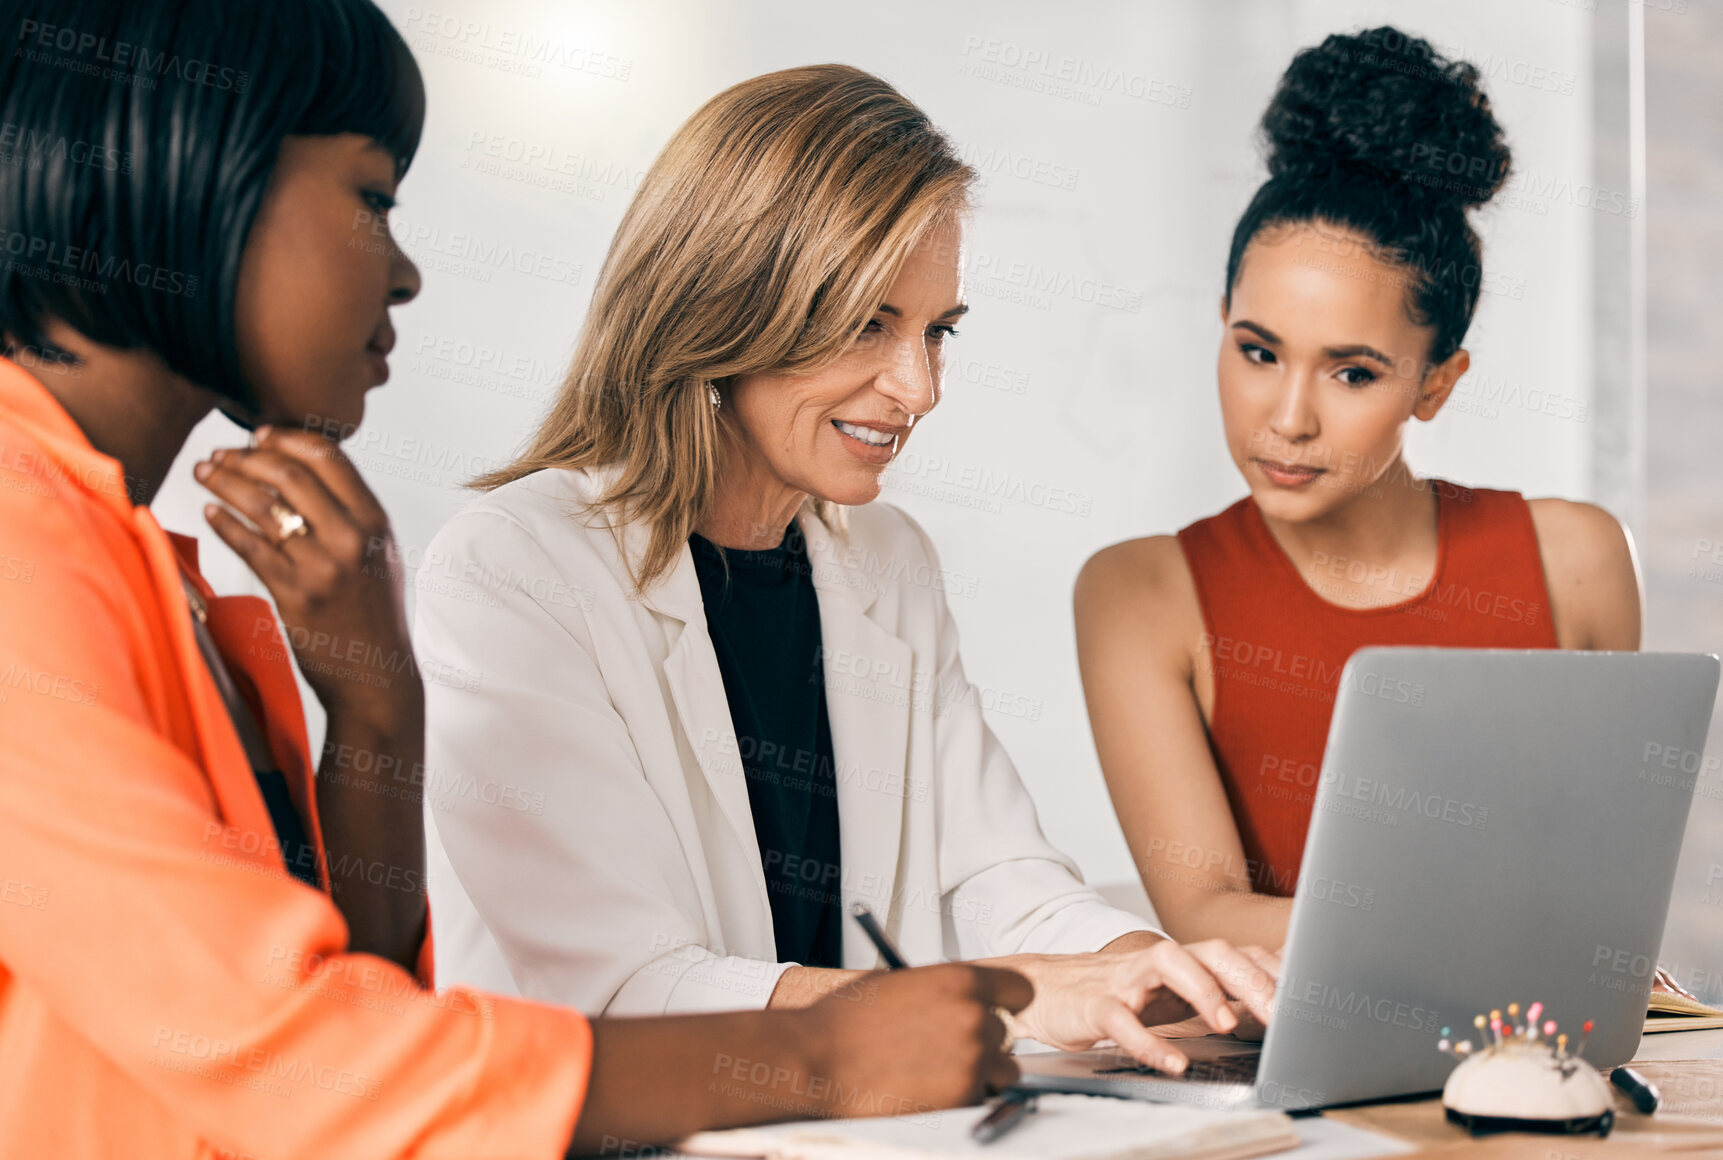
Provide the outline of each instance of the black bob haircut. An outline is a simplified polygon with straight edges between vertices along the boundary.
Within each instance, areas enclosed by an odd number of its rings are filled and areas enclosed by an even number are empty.
[[[259,404],[242,371],[235,333],[235,294],[244,247],[286,135],[369,135],[393,154],[403,174],[418,147],[425,107],[422,77],[404,40],[371,0],[0,0],[12,45],[0,55],[0,327],[13,345],[62,363],[72,357],[46,341],[42,327],[53,317],[104,346],[154,350],[172,370],[226,399],[223,410],[243,422]]]
[[[1473,64],[1441,57],[1428,42],[1387,26],[1348,35],[1331,35],[1319,46],[1299,51],[1284,74],[1261,123],[1270,177],[1255,195],[1235,229],[1225,277],[1228,306],[1248,244],[1263,230],[1282,225],[1321,224],[1351,231],[1368,240],[1371,254],[1406,271],[1408,317],[1435,332],[1427,364],[1440,364],[1460,348],[1478,305],[1482,278],[1482,244],[1467,219],[1467,211],[1490,200],[1509,176],[1512,157]]]

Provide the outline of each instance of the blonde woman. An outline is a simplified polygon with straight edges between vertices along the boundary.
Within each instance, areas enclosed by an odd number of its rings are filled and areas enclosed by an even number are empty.
[[[939,398],[942,349],[964,311],[960,255],[971,173],[919,110],[879,78],[834,64],[760,76],[718,95],[681,128],[652,168],[616,234],[562,395],[525,452],[437,536],[430,553],[447,571],[419,594],[417,640],[428,662],[474,678],[430,685],[428,761],[440,785],[493,788],[434,799],[426,815],[440,982],[462,979],[610,1014],[799,1006],[853,985],[879,958],[846,912],[857,901],[879,914],[911,962],[986,958],[1022,972],[1037,988],[1017,1031],[1071,1049],[1112,1037],[1148,1064],[1180,1070],[1185,1057],[1143,1026],[1197,1015],[1224,1031],[1267,1011],[1275,960],[1217,942],[1184,948],[1098,897],[1041,835],[1031,801],[966,681],[932,546],[913,520],[877,499],[881,474]],[[463,576],[482,593],[442,582]]]

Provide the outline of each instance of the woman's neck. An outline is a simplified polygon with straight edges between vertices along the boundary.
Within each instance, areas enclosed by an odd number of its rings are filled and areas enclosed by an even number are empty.
[[[720,547],[744,550],[769,550],[777,547],[808,494],[778,478],[760,455],[751,453],[737,442],[727,438],[722,441],[715,500],[710,511],[695,529],[698,534]]]
[[[721,478],[718,499],[712,512],[696,529],[701,536],[719,546],[732,549],[762,551],[778,547],[805,497],[804,493],[793,491],[775,496],[727,492]]]
[[[1415,477],[1403,459],[1397,459],[1377,482],[1331,512],[1312,520],[1289,522],[1263,515],[1265,524],[1289,557],[1302,566],[1322,554],[1331,559],[1386,563],[1430,547],[1436,530],[1435,496],[1429,484]]]
[[[78,356],[78,363],[67,371],[17,364],[52,394],[82,431],[95,450],[119,462],[130,499],[145,507],[154,500],[191,431],[214,408],[214,396],[170,371],[155,353],[104,348],[57,327],[48,340]]]

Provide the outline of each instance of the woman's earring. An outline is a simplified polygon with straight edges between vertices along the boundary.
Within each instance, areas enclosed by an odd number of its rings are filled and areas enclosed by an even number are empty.
[[[715,411],[722,407],[722,397],[716,385],[708,383],[708,394],[711,405]]]

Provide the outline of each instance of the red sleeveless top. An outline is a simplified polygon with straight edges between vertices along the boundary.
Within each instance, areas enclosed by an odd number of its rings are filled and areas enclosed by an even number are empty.
[[[1364,609],[1345,608],[1327,601],[1306,581],[1280,547],[1250,497],[1178,532],[1178,540],[1195,582],[1214,674],[1214,701],[1208,737],[1243,845],[1256,892],[1290,897],[1296,884],[1341,670],[1354,650],[1371,645],[1513,648],[1557,648],[1535,531],[1528,506],[1520,493],[1470,489],[1431,479],[1437,499],[1438,549],[1433,578],[1368,571],[1361,561],[1318,560],[1317,585],[1325,577],[1370,580],[1405,595],[1401,602]]]

